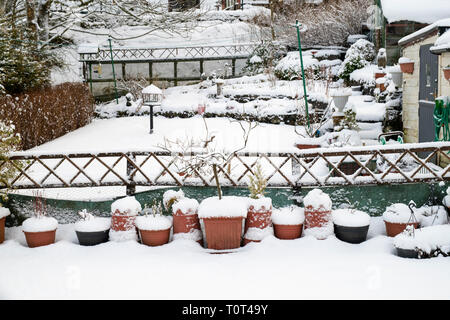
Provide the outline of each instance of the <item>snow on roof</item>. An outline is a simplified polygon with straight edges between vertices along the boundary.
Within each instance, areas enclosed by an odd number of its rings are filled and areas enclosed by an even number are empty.
[[[389,23],[406,20],[407,21],[413,21],[421,23],[433,23],[438,20],[446,18],[450,16],[450,5],[448,0],[430,0],[426,1],[420,0],[381,0],[381,4],[384,16],[388,21]]]
[[[438,38],[434,44],[435,45],[430,48],[430,51],[435,52],[450,51],[450,29],[445,32]]]
[[[447,19],[442,19],[435,22],[419,30],[404,37],[400,39],[398,43],[399,45],[403,45],[413,40],[421,37],[435,30],[440,27],[450,27],[450,18],[445,18]]]

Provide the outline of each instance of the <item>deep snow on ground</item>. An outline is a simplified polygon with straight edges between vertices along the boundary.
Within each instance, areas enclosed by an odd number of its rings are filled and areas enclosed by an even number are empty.
[[[368,241],[356,245],[342,242],[333,236],[324,241],[306,237],[294,240],[280,240],[270,235],[260,243],[252,243],[229,254],[211,254],[194,241],[186,240],[176,240],[159,247],[149,247],[133,241],[121,242],[109,242],[92,247],[83,247],[78,244],[73,224],[60,225],[57,232],[56,243],[45,247],[28,248],[20,227],[6,228],[6,240],[0,247],[0,299],[230,299],[450,299],[448,270],[450,266],[450,259],[441,257],[421,260],[401,258],[395,255],[392,239],[385,236],[382,218],[372,218]]]

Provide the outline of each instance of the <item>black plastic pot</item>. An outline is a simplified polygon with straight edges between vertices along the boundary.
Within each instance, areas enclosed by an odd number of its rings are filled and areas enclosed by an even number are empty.
[[[408,258],[419,258],[417,250],[411,249],[395,248],[397,249],[397,254],[399,257]]]
[[[76,231],[80,246],[81,245],[87,246],[91,246],[95,245],[109,241],[109,229],[104,231],[88,232],[84,232]]]
[[[336,237],[342,241],[350,243],[357,244],[365,241],[366,240],[369,227],[369,225],[360,227],[354,227],[342,226],[334,224],[334,230]]]

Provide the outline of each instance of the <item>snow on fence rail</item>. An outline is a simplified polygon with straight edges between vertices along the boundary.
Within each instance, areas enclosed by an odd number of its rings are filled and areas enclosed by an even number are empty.
[[[187,60],[197,60],[202,58],[206,59],[219,58],[217,59],[236,58],[247,58],[255,49],[258,43],[240,43],[238,44],[216,45],[194,46],[186,46],[144,47],[113,47],[110,51],[110,47],[99,47],[98,50],[92,50],[91,46],[88,50],[79,49],[80,62],[111,62],[111,53],[112,57],[115,62],[158,61]]]
[[[248,178],[257,163],[261,164],[269,185],[282,187],[350,185],[429,182],[450,181],[450,142],[434,142],[430,143],[338,148],[324,148],[301,150],[284,153],[238,153],[230,154],[227,161],[218,166],[219,178],[222,186],[247,186]],[[214,186],[215,182],[212,170],[208,170],[184,172],[181,166],[181,159],[190,159],[202,155],[197,153],[182,153],[145,150],[145,151],[51,154],[32,152],[18,152],[11,154],[9,158],[0,160],[0,171],[6,166],[14,166],[17,170],[17,174],[9,180],[9,187],[20,189],[113,186],[127,186],[127,194],[133,194],[136,186]],[[7,183],[0,183],[0,188],[7,188]]]

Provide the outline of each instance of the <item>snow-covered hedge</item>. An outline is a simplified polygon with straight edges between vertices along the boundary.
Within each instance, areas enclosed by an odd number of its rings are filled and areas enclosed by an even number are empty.
[[[11,121],[15,126],[16,132],[20,134],[22,140],[20,145],[25,150],[57,138],[69,132],[84,126],[90,122],[93,117],[94,107],[94,100],[87,85],[82,83],[66,83],[34,92],[21,94],[16,96],[6,95],[0,98],[0,119]]]

